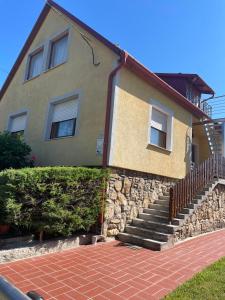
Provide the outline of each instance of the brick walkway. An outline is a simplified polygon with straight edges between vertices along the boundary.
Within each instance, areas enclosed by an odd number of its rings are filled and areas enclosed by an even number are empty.
[[[137,249],[121,245],[119,242],[102,243],[95,246],[83,246],[77,249],[62,252],[0,265],[0,274],[6,277],[18,287],[25,292],[29,290],[36,290],[47,300],[77,300],[90,299],[103,300],[108,299],[113,300],[120,299],[138,300],[159,299],[185,281],[193,276],[198,271],[225,255],[225,229],[214,233],[199,237],[182,243],[171,249],[161,252],[155,252],[145,249]]]

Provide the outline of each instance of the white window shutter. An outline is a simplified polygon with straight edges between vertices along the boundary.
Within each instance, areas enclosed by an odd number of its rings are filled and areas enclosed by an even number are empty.
[[[53,105],[53,113],[52,122],[59,122],[72,119],[75,118],[77,118],[78,108],[78,100],[76,99],[72,99],[74,100],[70,100],[57,104]]]
[[[167,115],[154,108],[152,108],[151,125],[153,127],[161,131],[166,132],[167,132]]]
[[[15,117],[12,117],[11,122],[10,128],[10,132],[16,132],[25,130],[26,120],[27,115],[25,114]]]

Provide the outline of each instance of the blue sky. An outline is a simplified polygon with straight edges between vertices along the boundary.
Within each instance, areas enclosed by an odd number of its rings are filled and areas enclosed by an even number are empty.
[[[150,69],[156,72],[178,72],[197,73],[215,90],[216,94],[225,94],[225,0],[114,0],[109,1],[103,0],[57,0],[57,2],[110,40],[129,52]],[[0,87],[4,81],[27,37],[45,2],[44,0],[32,0],[8,1],[0,0],[0,9],[1,13],[0,24]]]

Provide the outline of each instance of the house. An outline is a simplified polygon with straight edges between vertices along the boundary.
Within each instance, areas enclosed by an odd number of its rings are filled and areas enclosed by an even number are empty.
[[[22,134],[37,158],[37,165],[61,165],[110,167],[112,171],[111,179],[108,185],[105,217],[102,230],[105,234],[114,235],[124,231],[127,225],[154,201],[166,201],[169,189],[176,181],[185,177],[191,169],[193,163],[198,164],[208,159],[214,150],[205,124],[211,122],[210,111],[201,106],[200,99],[201,94],[214,94],[214,92],[199,76],[191,74],[155,74],[146,68],[129,54],[103,37],[53,1],[48,0],[43,9],[12,69],[0,92],[0,131],[6,130],[16,134]]]

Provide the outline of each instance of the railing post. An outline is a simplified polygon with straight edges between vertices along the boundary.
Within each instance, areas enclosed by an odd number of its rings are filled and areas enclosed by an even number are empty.
[[[173,208],[174,204],[174,192],[173,187],[170,187],[170,191],[169,192],[170,196],[169,205],[169,222],[171,223],[173,218],[174,210],[174,206]]]

